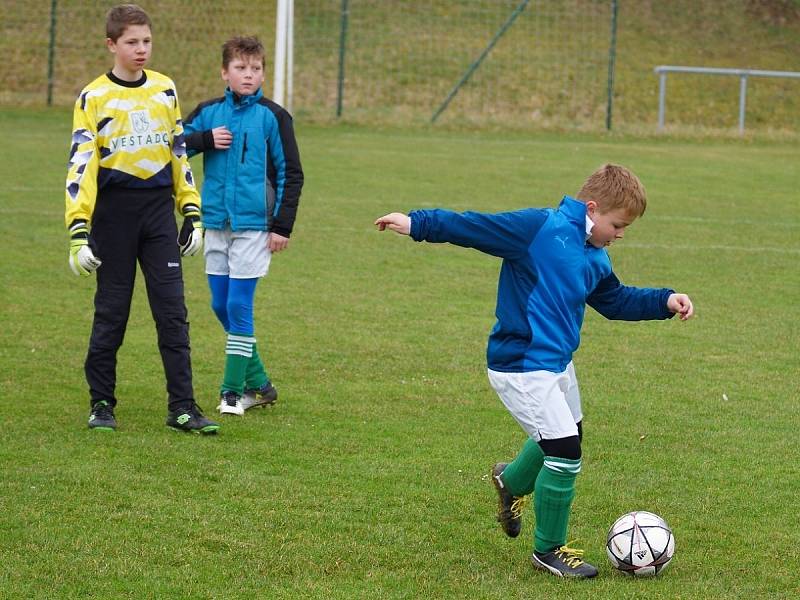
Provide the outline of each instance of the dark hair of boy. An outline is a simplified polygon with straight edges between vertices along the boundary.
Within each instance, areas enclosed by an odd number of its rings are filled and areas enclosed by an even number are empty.
[[[263,67],[265,60],[265,50],[263,45],[257,37],[253,36],[236,36],[225,42],[222,47],[222,67],[227,69],[231,61],[239,57],[255,57],[260,58]]]
[[[116,6],[109,10],[106,17],[106,37],[115,42],[124,32],[127,27],[133,25],[147,25],[152,31],[152,24],[150,19],[146,12],[139,6],[134,4],[124,4]]]
[[[202,246],[200,202],[186,154],[182,121],[174,81],[159,72],[144,69],[153,48],[149,16],[138,5],[126,4],[111,8],[106,16],[106,46],[114,56],[114,67],[84,87],[75,102],[65,193],[65,221],[70,235],[69,266],[76,275],[87,277],[96,274],[95,310],[84,369],[89,389],[91,410],[87,427],[99,431],[114,431],[118,426],[113,412],[117,404],[117,353],[123,342],[131,307],[137,262],[145,279],[151,312],[156,326],[159,350],[166,380],[168,426],[179,431],[214,434],[220,426],[204,417],[194,399],[187,316],[181,257],[198,253]],[[175,208],[183,215],[188,236],[178,236]]]

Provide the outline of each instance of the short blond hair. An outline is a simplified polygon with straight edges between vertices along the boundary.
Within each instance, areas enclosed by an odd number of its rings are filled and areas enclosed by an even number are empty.
[[[146,25],[152,29],[152,24],[150,19],[146,12],[139,6],[135,4],[124,4],[113,7],[109,10],[106,17],[106,37],[116,42],[128,26],[135,25]]]
[[[616,209],[621,208],[636,217],[642,216],[646,208],[646,193],[643,185],[637,176],[628,169],[620,165],[607,163],[599,168],[587,178],[577,195],[578,199],[584,202],[593,201],[598,205],[598,209],[603,213]]]

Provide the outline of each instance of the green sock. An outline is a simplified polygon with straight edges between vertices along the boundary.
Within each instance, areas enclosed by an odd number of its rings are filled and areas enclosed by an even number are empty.
[[[573,460],[548,456],[544,457],[544,464],[536,480],[534,496],[534,506],[536,521],[534,536],[534,548],[537,552],[546,553],[565,544],[568,523],[571,506],[575,493],[575,480],[580,470],[581,460]]]
[[[544,454],[537,442],[532,439],[528,438],[517,456],[504,470],[501,477],[503,484],[511,494],[518,497],[527,495],[533,492],[536,481],[544,460]]]
[[[245,382],[245,389],[259,389],[271,380],[265,369],[257,350],[257,344],[254,342],[252,349],[252,355],[247,364]]]
[[[222,391],[233,391],[240,395],[244,393],[245,380],[248,364],[252,357],[253,353],[253,347],[256,341],[253,337],[229,333],[227,338],[226,351],[226,359],[222,387]]]

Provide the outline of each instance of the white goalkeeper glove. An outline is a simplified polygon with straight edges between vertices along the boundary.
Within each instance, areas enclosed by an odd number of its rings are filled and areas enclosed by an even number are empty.
[[[203,242],[202,227],[199,207],[193,204],[187,204],[183,209],[184,220],[178,236],[178,244],[180,248],[182,256],[193,256],[202,249]]]
[[[70,243],[69,265],[74,274],[80,276],[88,276],[99,268],[102,263],[100,259],[95,256],[88,243],[88,229],[85,222],[76,222],[70,229],[71,236]]]

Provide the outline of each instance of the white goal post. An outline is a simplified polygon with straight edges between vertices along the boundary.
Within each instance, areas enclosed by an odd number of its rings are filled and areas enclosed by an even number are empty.
[[[292,111],[294,46],[294,0],[277,0],[275,45],[274,64],[273,100],[284,107],[290,112]]]

